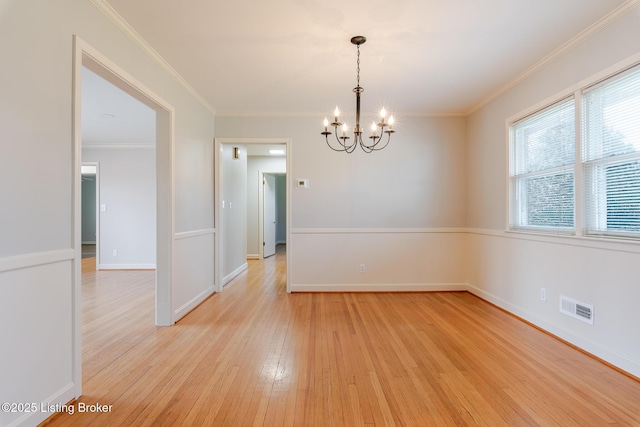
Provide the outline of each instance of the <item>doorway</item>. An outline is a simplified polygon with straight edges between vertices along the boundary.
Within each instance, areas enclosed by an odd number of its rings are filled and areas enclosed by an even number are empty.
[[[93,258],[95,261],[95,269],[99,263],[99,252],[97,248],[99,245],[99,188],[99,162],[82,162],[81,171],[81,200],[82,208],[81,219],[81,234],[82,256],[82,260]]]
[[[286,235],[286,173],[278,172],[259,172],[260,184],[262,190],[259,195],[259,222],[260,226],[258,246],[262,249],[259,259],[263,259],[275,255],[277,245],[283,245],[287,244]]]
[[[173,324],[171,301],[171,259],[173,240],[173,179],[172,156],[174,141],[173,120],[173,108],[131,76],[78,37],[74,36],[73,77],[73,137],[74,195],[73,199],[74,237],[73,244],[75,249],[73,281],[73,374],[76,396],[82,395],[82,354],[81,339],[82,335],[81,284],[82,213],[81,196],[82,130],[82,71],[84,67],[155,111],[156,119],[155,168],[156,220],[155,283],[155,324],[159,326],[168,326]]]
[[[216,231],[215,235],[216,273],[216,291],[221,292],[225,284],[232,280],[233,275],[227,274],[220,266],[225,267],[228,260],[224,256],[230,256],[230,252],[242,251],[240,255],[246,264],[246,259],[261,259],[263,254],[262,235],[262,209],[259,205],[259,198],[262,199],[262,185],[260,179],[262,170],[284,173],[291,170],[291,140],[284,138],[215,138],[215,211]],[[281,150],[284,161],[283,169],[251,166],[247,169],[248,158],[253,156],[247,156],[247,149],[264,151],[267,158],[269,149],[274,145]],[[280,224],[284,230],[284,240],[288,245],[285,258],[286,265],[290,265],[291,253],[290,222],[292,181],[288,178],[283,180],[285,197],[284,222]],[[234,203],[231,207],[227,196],[233,193],[231,186],[237,184],[238,180],[244,181],[247,196],[245,197],[244,212],[239,212]],[[240,217],[245,218],[240,233],[230,224],[228,220]],[[229,174],[229,170],[242,170],[238,165],[244,166],[244,175],[235,179]],[[286,290],[290,293],[290,272],[287,267],[286,280]],[[247,221],[247,210],[256,219]],[[227,266],[230,271],[242,271],[238,269],[233,270],[234,266]],[[238,158],[234,157],[230,153],[238,153]],[[246,177],[251,173],[251,178]]]

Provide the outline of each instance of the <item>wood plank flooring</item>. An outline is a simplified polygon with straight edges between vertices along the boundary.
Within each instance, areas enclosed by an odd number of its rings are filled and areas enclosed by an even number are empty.
[[[575,426],[640,425],[640,383],[507,314],[468,293],[317,293],[285,294],[284,252],[281,247],[277,255],[264,261],[249,261],[249,269],[219,293],[211,297],[173,327],[154,327],[154,272],[93,272],[89,266],[83,277],[83,345],[84,403],[113,405],[110,413],[62,413],[49,420],[48,426],[281,426],[535,426]]]

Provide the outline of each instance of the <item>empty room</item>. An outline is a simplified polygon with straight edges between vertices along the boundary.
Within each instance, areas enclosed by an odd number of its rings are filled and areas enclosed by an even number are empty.
[[[352,1],[270,0],[259,2],[116,0],[1,0],[0,5],[0,183],[0,426],[181,425],[400,426],[404,425],[557,426],[640,425],[640,159],[640,0],[459,0]],[[97,168],[91,201],[97,238],[83,236],[83,162]],[[111,102],[115,90],[149,116],[151,140],[131,135],[142,123],[132,111]],[[83,243],[95,242],[97,260],[83,260]],[[93,81],[114,89],[97,94]]]

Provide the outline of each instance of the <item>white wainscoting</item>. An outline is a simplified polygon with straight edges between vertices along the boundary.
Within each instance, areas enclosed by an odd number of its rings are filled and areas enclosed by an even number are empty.
[[[215,291],[214,282],[214,241],[215,229],[202,229],[174,234],[172,273],[172,307],[174,307],[173,317],[174,323],[200,304]]]
[[[386,229],[292,229],[292,242],[295,247],[291,264],[291,291],[453,291],[466,290],[467,279],[466,234],[464,229]],[[363,263],[365,271],[361,274],[360,267]]]
[[[635,376],[640,378],[640,342],[636,328],[640,323],[640,312],[636,309],[640,297],[640,245],[635,242],[565,236],[548,236],[490,230],[469,230],[469,291],[474,294]],[[560,294],[594,305],[594,325],[590,325],[560,313]],[[540,300],[540,288],[546,288],[547,302]]]
[[[0,335],[4,343],[10,343],[10,347],[4,346],[0,354],[0,377],[2,381],[0,388],[0,402],[24,402],[64,404],[76,397],[71,361],[73,357],[72,317],[73,309],[73,263],[75,252],[72,248],[13,256],[0,259],[0,299],[5,303],[0,314]],[[0,412],[0,426],[37,425],[52,414],[38,411],[34,413],[10,413]],[[41,363],[42,358],[32,356],[46,354],[47,363]]]

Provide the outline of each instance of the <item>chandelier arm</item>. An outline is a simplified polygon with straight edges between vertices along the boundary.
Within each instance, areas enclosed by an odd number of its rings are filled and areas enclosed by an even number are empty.
[[[391,136],[391,132],[384,132],[387,133],[387,139],[385,144],[380,147],[377,147],[377,146],[382,139],[382,134],[379,139],[372,147],[372,151],[376,151],[384,149],[389,143],[390,141]]]

